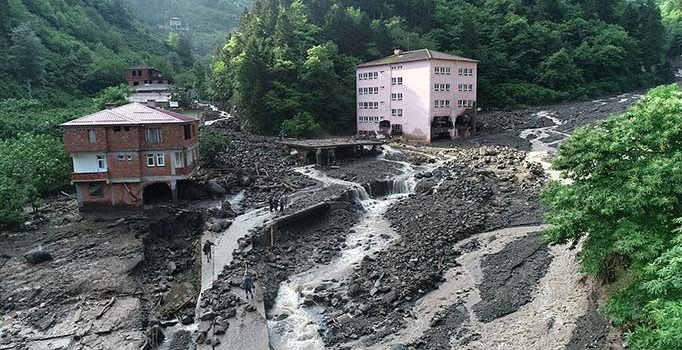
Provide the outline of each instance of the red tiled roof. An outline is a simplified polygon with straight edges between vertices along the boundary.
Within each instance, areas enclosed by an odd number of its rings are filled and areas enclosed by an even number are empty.
[[[188,116],[162,109],[156,109],[148,107],[138,103],[131,103],[126,105],[104,110],[61,124],[63,126],[77,126],[100,125],[135,125],[158,124],[183,123],[196,121],[196,119]]]

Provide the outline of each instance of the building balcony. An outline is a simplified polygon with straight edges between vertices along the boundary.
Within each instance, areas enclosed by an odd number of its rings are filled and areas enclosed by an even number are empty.
[[[81,182],[100,181],[104,181],[109,179],[109,172],[98,172],[96,173],[72,173],[71,178],[72,182]]]

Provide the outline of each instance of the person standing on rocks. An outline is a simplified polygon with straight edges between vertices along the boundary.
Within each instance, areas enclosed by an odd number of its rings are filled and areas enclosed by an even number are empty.
[[[252,300],[254,298],[252,290],[254,287],[253,281],[251,276],[247,271],[244,276],[242,283],[242,287],[245,291],[246,298],[248,301],[249,297],[250,296]]]
[[[216,245],[211,241],[210,240],[206,240],[203,247],[203,251],[207,258],[207,261],[210,261],[212,256],[212,246]]]

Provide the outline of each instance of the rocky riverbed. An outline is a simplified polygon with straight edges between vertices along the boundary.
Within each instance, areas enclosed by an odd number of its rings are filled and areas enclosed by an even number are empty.
[[[233,145],[222,154],[216,167],[201,170],[186,194],[195,200],[178,207],[159,208],[133,214],[87,215],[78,213],[72,198],[52,198],[18,230],[0,232],[0,349],[138,349],[160,343],[162,349],[192,349],[217,341],[198,320],[210,320],[212,332],[230,334],[229,320],[257,309],[247,302],[239,285],[245,270],[254,274],[268,318],[274,349],[440,349],[619,348],[619,336],[598,312],[597,284],[579,274],[575,252],[563,247],[548,247],[541,242],[542,208],[538,196],[548,177],[557,176],[546,167],[555,149],[575,128],[626,110],[641,95],[634,93],[581,102],[481,114],[483,133],[475,138],[437,142],[433,145],[390,145],[379,156],[371,155],[323,169],[296,166],[294,157],[273,138],[243,133],[236,118],[219,116],[207,128],[230,137]],[[284,212],[265,215],[233,242],[237,249],[201,298],[200,247],[202,234],[220,239],[241,213],[265,213],[268,199],[285,191],[292,201]],[[326,202],[325,210],[278,226],[278,219]],[[273,246],[261,243],[274,225],[277,229]],[[230,198],[240,198],[234,207],[228,204]]]

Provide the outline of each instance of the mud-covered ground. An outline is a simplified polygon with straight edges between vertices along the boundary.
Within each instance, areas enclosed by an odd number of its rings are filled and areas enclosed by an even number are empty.
[[[634,93],[581,102],[481,114],[482,135],[467,139],[440,141],[431,146],[407,145],[388,147],[380,158],[367,157],[322,170],[330,177],[363,184],[373,191],[400,174],[403,166],[390,160],[419,164],[438,164],[433,171],[418,173],[416,192],[393,206],[384,215],[400,238],[377,253],[366,256],[349,277],[331,284],[317,303],[324,306],[323,339],[329,348],[415,349],[490,348],[507,344],[510,349],[542,348],[593,349],[612,348],[619,340],[591,296],[595,288],[581,279],[573,251],[541,244],[536,233],[543,214],[537,195],[546,179],[539,165],[525,160],[532,141],[519,136],[523,129],[552,127],[558,119],[561,123],[544,142],[554,149],[566,133],[612,114],[624,113],[641,95]],[[205,212],[175,207],[134,214],[80,215],[72,198],[49,199],[46,206],[19,230],[0,232],[0,349],[136,349],[159,340],[164,329],[178,323],[195,321],[194,307],[199,289],[199,236],[204,229]],[[246,267],[256,274],[267,307],[274,303],[279,285],[293,275],[329,262],[346,248],[345,239],[363,214],[342,184],[322,184],[308,177],[275,138],[250,135],[241,131],[235,119],[215,123],[209,127],[232,138],[232,144],[213,169],[203,169],[186,195],[197,200],[221,200],[244,190],[240,212],[267,205],[268,198],[286,191],[292,203],[282,216],[324,202],[337,202],[326,214],[281,227],[276,247],[243,244],[202,305],[228,315],[243,299],[236,289]],[[198,333],[178,331],[171,349],[192,348]],[[51,254],[52,260],[32,265],[21,255],[37,247]],[[229,225],[230,214],[208,222]],[[563,283],[566,287],[560,292],[556,286]]]
[[[370,345],[395,332],[404,324],[403,318],[409,315],[409,310],[419,298],[439,286],[447,269],[457,266],[456,259],[464,253],[454,247],[459,241],[474,234],[508,226],[541,222],[541,208],[536,197],[543,182],[542,172],[533,165],[523,162],[524,152],[498,147],[487,147],[482,149],[442,150],[426,153],[426,157],[438,157],[444,163],[434,171],[417,175],[420,180],[415,194],[399,202],[388,210],[386,217],[400,237],[397,242],[376,254],[365,258],[355,274],[342,284],[338,292],[344,295],[344,305],[326,305],[327,329],[325,340],[328,345],[347,342],[366,336],[364,343]],[[335,320],[348,312],[354,317],[349,321],[341,324]]]
[[[150,344],[157,339],[149,330],[153,327],[189,310],[193,318],[192,300],[196,298],[197,266],[193,244],[198,237],[204,214],[195,211],[159,208],[143,214],[128,214],[122,218],[114,213],[105,215],[79,214],[74,201],[52,200],[44,209],[53,219],[29,230],[0,232],[0,252],[5,262],[0,269],[0,312],[3,316],[0,325],[0,349],[138,349],[146,342]],[[22,254],[38,247],[50,255],[52,259],[36,264],[29,263]]]

